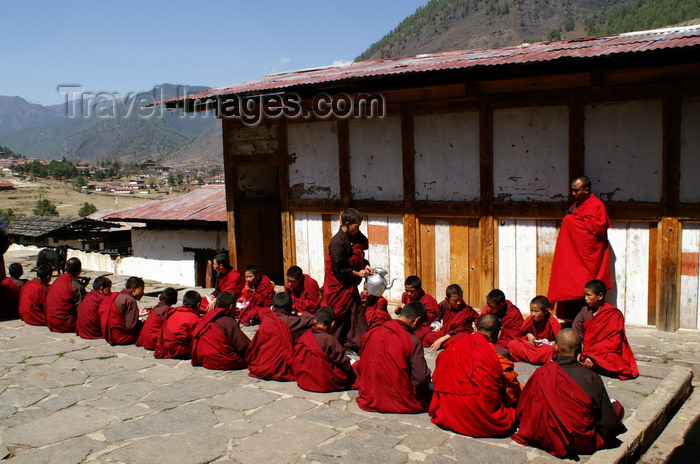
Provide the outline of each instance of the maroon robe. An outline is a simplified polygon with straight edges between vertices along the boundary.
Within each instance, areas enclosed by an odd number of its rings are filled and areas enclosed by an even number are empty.
[[[516,337],[522,327],[524,320],[521,312],[510,300],[506,300],[507,308],[505,313],[501,319],[501,329],[498,340],[497,345],[506,350],[509,342]],[[481,315],[490,313],[490,307],[486,306],[482,310]]]
[[[24,285],[20,291],[19,300],[19,314],[21,319],[27,324],[41,326],[46,326],[45,304],[47,289],[43,282],[39,279],[35,278]]]
[[[347,390],[351,388],[355,380],[355,374],[348,358],[337,339],[322,329],[314,327],[302,335],[294,348],[293,373],[296,381],[300,388],[314,392],[330,392]]]
[[[414,294],[413,298],[409,298],[405,291],[402,295],[401,302],[404,304],[417,301],[421,302],[426,307],[428,320],[423,326],[415,332],[417,338],[422,341],[433,329],[429,325],[440,317],[440,309],[436,299],[421,289]]]
[[[293,310],[298,313],[304,312],[315,313],[320,306],[320,290],[317,281],[307,274],[303,274],[302,281],[297,287],[293,288],[288,284],[285,287],[285,292],[291,296],[293,304]]]
[[[293,359],[293,349],[294,343],[289,326],[270,309],[263,309],[260,313],[261,321],[260,326],[249,345],[246,360],[248,364],[249,376],[268,380],[289,381],[294,380],[292,365]]]
[[[388,313],[388,301],[382,297],[371,297],[374,299],[374,303],[370,305],[368,297],[362,294],[362,302],[364,307],[365,315],[369,329],[379,326],[394,318]]]
[[[231,269],[227,274],[219,273],[217,276],[217,280],[215,290],[212,294],[214,298],[218,293],[226,291],[234,294],[235,298],[239,298],[245,285],[245,281],[242,275],[235,269]],[[206,312],[209,303],[207,298],[202,298],[201,307],[202,312]]]
[[[77,321],[77,308],[80,302],[74,292],[73,276],[69,273],[65,273],[56,278],[49,288],[46,299],[45,307],[46,309],[46,320],[48,328],[53,332],[66,333],[74,333]]]
[[[165,315],[170,308],[171,307],[162,301],[159,301],[157,305],[150,310],[141,330],[135,345],[142,347],[147,350],[155,351],[156,342],[160,334]]]
[[[247,306],[239,312],[238,317],[243,325],[253,325],[259,323],[259,313],[262,308],[271,308],[272,300],[275,294],[274,285],[268,276],[262,275],[260,280],[251,293],[245,286],[241,294],[241,299],[249,303]]]
[[[139,318],[139,309],[136,301],[131,295],[129,290],[125,289],[122,291],[109,296],[101,303],[99,311],[100,311],[101,325],[105,340],[112,345],[126,345],[133,344],[137,341],[142,324]]]
[[[227,308],[216,308],[203,316],[198,324],[193,336],[192,347],[192,366],[202,366],[208,369],[223,370],[229,370],[242,369],[248,367],[245,358],[250,341],[246,335],[241,331],[235,318],[227,315]],[[221,323],[223,318],[230,319],[227,324],[233,329],[231,334],[225,333],[217,322]]]
[[[547,313],[544,319],[538,322],[534,322],[531,315],[525,320],[521,329],[514,339],[508,343],[508,348],[512,359],[517,362],[524,362],[537,365],[541,365],[551,361],[554,356],[554,347],[544,343],[538,346],[531,345],[527,338],[526,334],[531,333],[538,340],[545,339],[553,343],[562,326],[553,314]]]
[[[436,341],[446,335],[450,335],[450,338],[443,343],[441,348],[445,348],[458,339],[464,334],[474,332],[473,325],[479,315],[472,307],[463,302],[460,308],[456,310],[452,309],[447,298],[439,304],[440,315],[441,313],[442,326],[440,330],[433,330],[425,335],[423,341],[423,346],[429,347]]]
[[[183,306],[168,309],[158,338],[154,352],[155,358],[168,358],[191,359],[192,341],[194,332],[200,319],[198,310]]]
[[[622,380],[627,380],[635,378],[639,375],[637,364],[626,336],[624,324],[624,317],[619,309],[606,302],[595,314],[591,320],[587,321],[584,325],[583,347],[580,359],[590,358],[594,363],[606,373],[615,375]]]
[[[0,319],[15,319],[19,317],[19,295],[20,289],[16,284],[12,277],[7,277],[0,281],[0,301],[2,302],[0,305]]]
[[[99,306],[106,296],[98,290],[93,289],[85,297],[79,306],[76,327],[76,334],[82,338],[87,339],[99,339],[104,337],[101,326],[101,320],[99,310]]]

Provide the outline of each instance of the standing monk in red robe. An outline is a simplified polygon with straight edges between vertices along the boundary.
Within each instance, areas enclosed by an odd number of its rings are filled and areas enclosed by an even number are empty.
[[[588,177],[582,176],[573,180],[571,187],[576,200],[563,219],[557,240],[553,261],[548,293],[548,297],[552,304],[557,301],[557,314],[561,319],[572,321],[583,304],[582,289],[587,281],[597,279],[603,281],[609,290],[613,286],[607,230],[610,223],[605,206],[591,191],[591,182]]]
[[[99,306],[106,297],[111,294],[112,284],[111,280],[104,276],[96,277],[93,283],[93,290],[85,296],[78,309],[78,314],[76,328],[76,334],[82,338],[87,339],[100,339],[104,337],[102,330],[99,310]]]
[[[330,392],[347,390],[351,388],[355,380],[355,373],[352,367],[350,360],[335,337],[331,335],[335,315],[332,309],[326,306],[319,309],[315,316],[315,326],[301,336],[294,348],[293,373],[298,386],[305,390],[315,392]]]
[[[491,314],[481,315],[477,322],[477,333],[468,334],[451,344],[437,357],[435,372],[433,376],[434,390],[429,412],[432,422],[440,427],[473,437],[500,437],[511,433],[515,426],[516,407],[521,391],[512,362],[497,354],[493,346],[497,338],[500,325],[498,318]]]
[[[507,344],[512,359],[517,362],[524,362],[532,364],[544,364],[550,361],[554,355],[553,343],[561,328],[559,321],[549,311],[549,300],[544,296],[537,296],[530,302],[530,316],[525,320],[521,329],[514,339]]]
[[[395,309],[395,313],[399,315],[408,303],[417,301],[423,304],[427,311],[427,320],[423,326],[415,332],[415,336],[422,341],[428,333],[432,331],[430,324],[439,319],[440,311],[438,304],[435,298],[425,292],[422,288],[422,281],[418,276],[413,275],[406,277],[405,284],[405,290],[402,295],[401,302]]]
[[[463,299],[463,291],[459,285],[455,284],[451,284],[446,289],[446,298],[439,304],[441,327],[428,333],[423,340],[423,346],[430,347],[430,351],[436,351],[441,348],[445,348],[465,334],[473,332],[473,323],[478,317],[478,313],[470,306],[465,303]]]
[[[389,321],[369,331],[362,340],[360,359],[354,366],[358,377],[359,395],[356,400],[360,408],[366,411],[415,414],[425,412],[430,404],[430,371],[425,360],[422,344],[414,334],[427,320],[427,312],[423,304],[417,301],[406,304],[398,319]]]
[[[218,253],[213,260],[213,269],[217,274],[217,280],[214,292],[209,296],[202,299],[202,312],[208,311],[215,308],[215,299],[219,292],[226,291],[231,292],[239,298],[245,284],[243,277],[237,270],[232,268],[230,264],[230,258],[228,253]]]
[[[324,299],[324,304],[332,308],[336,316],[336,324],[334,334],[343,347],[357,352],[362,338],[367,331],[367,321],[362,309],[362,303],[357,287],[362,279],[372,274],[373,270],[365,259],[362,248],[366,248],[367,239],[359,230],[364,216],[354,208],[348,208],[341,214],[341,227],[331,240],[325,264]]]
[[[236,296],[229,292],[220,292],[216,299],[216,308],[203,316],[199,322],[193,336],[192,351],[192,365],[218,370],[231,370],[247,368],[247,364],[245,359],[250,340],[241,330],[236,315]]]
[[[517,411],[517,416],[520,423],[518,433],[512,436],[513,440],[525,445],[537,446],[560,458],[576,453],[589,453],[605,447],[624,427],[620,424],[625,411],[617,401],[611,403],[602,381],[597,374],[579,364],[576,359],[581,349],[580,338],[574,329],[564,329],[557,336],[555,346],[557,353],[557,360],[538,368],[528,381],[521,396]]]
[[[496,346],[497,353],[504,354],[508,352],[508,343],[517,336],[522,327],[524,321],[521,311],[509,300],[507,300],[505,294],[499,289],[493,289],[487,296],[487,304],[482,310],[481,315],[492,313],[497,316],[500,323],[501,329]]]
[[[245,275],[245,286],[242,291],[240,298],[241,306],[238,317],[242,324],[246,326],[259,324],[260,320],[258,314],[261,309],[266,308],[270,308],[275,292],[274,285],[268,276],[261,274],[257,265],[251,265],[246,268]]]
[[[26,283],[20,291],[19,300],[19,314],[21,319],[27,324],[41,326],[46,326],[45,302],[49,284],[52,276],[53,269],[48,265],[42,265],[37,267],[35,271],[37,276],[36,278]]]
[[[292,266],[287,270],[286,277],[287,282],[285,286],[285,292],[289,294],[292,298],[293,304],[293,310],[297,313],[306,312],[311,313],[315,313],[320,305],[320,290],[317,281],[307,274],[304,274],[301,268],[297,266]]]
[[[177,303],[178,293],[173,287],[167,287],[161,293],[159,297],[159,301],[156,306],[150,309],[139,334],[136,345],[142,347],[147,350],[155,351],[156,342],[160,335],[161,328],[167,312],[173,305]]]
[[[70,258],[66,263],[66,272],[58,277],[49,288],[46,299],[46,320],[48,328],[53,332],[66,333],[74,333],[77,321],[77,310],[86,293],[83,283],[79,277],[82,270],[80,259],[75,258]]]
[[[140,277],[130,277],[125,284],[125,288],[120,292],[106,297],[99,307],[101,325],[105,340],[112,345],[127,345],[136,343],[143,324],[140,318],[141,314],[137,303],[144,296],[145,284]]]
[[[388,302],[384,297],[370,294],[367,289],[367,283],[365,279],[364,290],[361,295],[362,302],[368,327],[370,330],[375,327],[381,325],[386,322],[392,320],[391,316],[388,312]]]
[[[167,358],[190,359],[192,350],[192,342],[193,336],[200,319],[200,315],[201,297],[198,292],[191,290],[185,293],[183,297],[183,306],[172,308],[166,313],[165,320],[161,328],[154,352],[155,358]]]
[[[260,326],[249,346],[246,358],[250,376],[268,380],[289,381],[294,380],[292,364],[295,344],[302,335],[314,325],[314,317],[311,313],[293,314],[292,298],[286,293],[280,292],[274,296],[271,309],[265,309],[260,312],[261,318]]]
[[[21,263],[12,263],[8,268],[10,275],[0,280],[0,300],[3,303],[0,307],[0,318],[5,319],[15,319],[19,317],[19,294],[22,287],[27,281],[22,279],[23,269]]]
[[[624,324],[624,317],[619,309],[605,302],[606,287],[604,281],[594,280],[585,285],[585,299],[587,307],[581,310],[574,321],[573,326],[583,337],[583,348],[581,356],[582,364],[586,367],[593,369],[602,374],[618,377],[622,380],[627,380],[635,378],[639,375],[637,364],[626,336]]]

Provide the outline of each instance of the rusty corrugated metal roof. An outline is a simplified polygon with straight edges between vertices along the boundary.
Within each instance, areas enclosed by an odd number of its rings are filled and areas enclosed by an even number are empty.
[[[208,90],[183,97],[166,100],[158,103],[172,103],[196,99],[205,100],[227,95],[246,95],[268,93],[291,87],[308,86],[342,80],[434,71],[451,70],[480,67],[545,62],[567,59],[583,59],[618,54],[629,54],[647,52],[653,50],[700,46],[700,25],[629,33],[611,36],[565,40],[564,41],[531,43],[494,49],[452,51],[401,58],[356,62],[349,65],[333,66],[273,74],[228,87]]]
[[[180,196],[152,202],[115,211],[104,215],[101,219],[108,220],[120,220],[130,222],[163,222],[167,221],[176,222],[194,221],[199,222],[227,222],[225,186],[221,185],[209,185]]]

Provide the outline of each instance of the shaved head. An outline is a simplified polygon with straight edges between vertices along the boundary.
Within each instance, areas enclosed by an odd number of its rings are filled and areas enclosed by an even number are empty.
[[[577,331],[571,328],[567,328],[560,331],[556,338],[556,342],[558,353],[561,355],[574,357],[580,352],[581,346],[581,340]]]
[[[501,324],[497,316],[491,313],[487,313],[480,316],[477,321],[476,327],[478,332],[483,334],[493,342],[496,342],[501,328]]]

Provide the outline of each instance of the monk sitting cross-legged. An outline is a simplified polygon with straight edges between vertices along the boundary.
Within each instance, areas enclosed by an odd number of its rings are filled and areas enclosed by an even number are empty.
[[[402,296],[400,304],[396,307],[395,312],[397,315],[401,313],[406,304],[417,301],[423,304],[427,312],[427,319],[424,325],[415,332],[415,336],[422,341],[427,334],[431,332],[430,324],[439,318],[440,312],[438,304],[435,298],[425,292],[422,288],[422,281],[418,276],[412,275],[406,278],[405,283],[405,290]]]
[[[360,352],[360,360],[354,366],[358,377],[359,395],[356,402],[360,408],[367,411],[414,414],[425,412],[430,404],[430,372],[425,359],[421,342],[413,333],[424,324],[428,316],[425,306],[416,300],[404,306],[398,319],[389,321],[371,330],[363,337]]]
[[[239,298],[245,284],[243,276],[235,269],[230,264],[230,258],[228,253],[223,252],[216,255],[213,259],[213,269],[217,274],[217,278],[214,292],[210,295],[202,298],[202,312],[208,311],[214,309],[215,305],[215,299],[219,292],[227,291],[232,293]]]
[[[465,335],[445,349],[437,358],[435,372],[433,376],[434,390],[429,412],[432,422],[440,427],[473,437],[499,437],[511,433],[515,425],[516,407],[521,391],[512,362],[497,354],[493,345],[497,339],[500,326],[498,318],[491,314],[484,314],[477,320],[477,333]]]
[[[161,293],[159,297],[159,301],[156,306],[150,309],[135,345],[142,347],[147,350],[155,351],[156,341],[160,335],[161,328],[167,312],[178,300],[178,293],[173,287],[167,287]]]
[[[508,343],[515,338],[518,333],[521,329],[524,321],[520,310],[509,300],[507,300],[505,294],[499,289],[493,289],[487,296],[487,304],[482,310],[481,315],[492,313],[498,317],[501,327],[496,346],[497,353],[505,355],[508,351]]]
[[[511,437],[520,444],[538,446],[556,456],[561,457],[575,453],[588,453],[603,448],[624,428],[620,423],[625,411],[617,401],[611,402],[601,379],[596,373],[580,365],[576,359],[581,349],[580,338],[574,329],[562,329],[556,338],[555,349],[557,353],[557,360],[538,368],[530,378],[523,391],[517,411],[520,427],[517,434]]]
[[[251,265],[246,268],[245,275],[245,286],[242,291],[239,302],[242,303],[238,317],[242,324],[246,326],[258,324],[260,322],[259,313],[260,310],[269,308],[275,293],[274,285],[268,276],[261,274],[258,266]]]
[[[367,321],[368,328],[371,329],[393,319],[388,312],[388,301],[383,297],[370,294],[367,289],[367,283],[365,279],[364,290],[361,294],[362,303]]]
[[[178,307],[170,308],[167,312],[155,347],[154,354],[155,358],[167,358],[190,359],[191,356],[193,335],[200,318],[200,313],[201,297],[198,292],[191,290],[185,293],[183,297],[183,305]]]
[[[78,315],[76,327],[76,334],[82,338],[87,339],[100,339],[104,337],[102,330],[99,309],[100,305],[105,298],[112,293],[112,281],[105,276],[101,276],[96,278],[93,284],[93,290],[87,294],[81,303],[78,309]]]
[[[5,319],[16,319],[19,315],[19,294],[22,287],[27,281],[20,278],[23,274],[23,266],[19,263],[11,263],[8,268],[9,275],[0,281],[0,300],[2,303],[0,306],[0,318]]]
[[[530,310],[531,314],[524,322],[521,331],[508,344],[512,360],[519,362],[526,362],[532,364],[544,364],[550,361],[554,354],[553,341],[561,329],[561,325],[554,315],[549,313],[549,300],[544,296],[537,296],[530,302]]]
[[[74,333],[77,321],[77,310],[86,293],[85,288],[86,283],[80,278],[82,267],[80,260],[76,258],[70,258],[66,263],[66,272],[57,278],[55,280],[49,288],[45,302],[47,327],[53,332],[68,333]]]
[[[351,365],[350,360],[335,337],[331,335],[335,318],[334,311],[330,307],[324,306],[317,311],[315,317],[315,326],[302,335],[296,345],[294,351],[293,370],[295,379],[300,388],[308,391],[319,392],[329,392],[346,390],[350,389],[355,380],[355,373]]]
[[[441,327],[428,333],[423,340],[423,346],[428,347],[433,351],[446,347],[465,334],[473,332],[473,324],[479,314],[470,306],[463,301],[463,291],[460,286],[456,284],[451,284],[446,289],[446,298],[439,305],[441,316]]]
[[[287,293],[280,292],[274,296],[271,309],[264,309],[260,311],[261,324],[249,346],[246,358],[250,376],[268,380],[290,381],[294,379],[292,367],[294,346],[301,335],[313,326],[314,316],[308,313],[297,314],[293,312],[292,299]]]
[[[302,270],[299,266],[292,266],[287,270],[286,277],[287,283],[285,286],[285,292],[289,294],[292,298],[293,304],[293,310],[299,313],[304,312],[315,313],[320,304],[320,290],[317,281],[307,274],[304,274]]]
[[[99,310],[102,330],[106,341],[112,345],[125,345],[134,344],[138,338],[143,324],[140,318],[140,311],[137,302],[141,300],[144,294],[145,286],[143,279],[131,276],[126,282],[124,290],[107,296],[100,305]]]
[[[35,271],[37,276],[35,279],[31,280],[24,285],[20,291],[19,298],[19,317],[26,323],[31,325],[46,326],[45,301],[49,283],[51,279],[53,270],[50,265],[42,265],[37,267]]]
[[[222,292],[217,295],[216,302],[216,308],[203,316],[199,322],[193,336],[192,349],[192,366],[202,366],[208,369],[225,370],[244,369],[247,365],[245,359],[250,340],[240,329],[238,321],[235,317],[237,309],[235,295],[229,292]]]
[[[581,360],[584,366],[593,369],[602,374],[614,376],[624,380],[636,378],[639,374],[635,358],[625,334],[624,317],[620,310],[605,301],[606,285],[602,280],[594,280],[587,283],[585,287],[585,299],[587,307],[583,308],[576,317],[573,324],[573,328],[582,333],[583,345]]]

